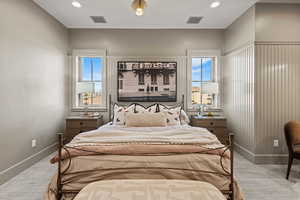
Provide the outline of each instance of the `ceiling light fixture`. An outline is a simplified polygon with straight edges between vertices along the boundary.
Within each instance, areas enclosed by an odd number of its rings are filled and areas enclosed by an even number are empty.
[[[134,0],[132,3],[131,7],[135,10],[137,16],[142,16],[144,13],[144,9],[146,8],[147,4],[146,0]]]
[[[217,1],[216,1],[211,4],[211,8],[216,8],[220,6],[221,4],[221,2]]]
[[[72,4],[75,8],[81,8],[82,7],[81,3],[77,1],[73,1]]]

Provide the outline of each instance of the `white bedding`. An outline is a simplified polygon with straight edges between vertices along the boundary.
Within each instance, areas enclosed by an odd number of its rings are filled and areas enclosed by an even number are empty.
[[[218,147],[223,146],[218,141],[215,135],[211,134],[208,130],[204,128],[194,127],[187,125],[170,126],[162,127],[127,127],[119,125],[112,125],[109,123],[96,130],[91,131],[79,134],[67,146],[73,146],[80,145],[80,143],[136,143],[134,142],[143,143],[159,144],[166,143],[176,143],[195,144],[213,147]]]

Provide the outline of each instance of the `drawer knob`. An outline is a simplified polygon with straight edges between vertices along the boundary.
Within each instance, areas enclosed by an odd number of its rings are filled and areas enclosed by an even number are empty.
[[[83,125],[83,122],[80,122],[80,125]]]
[[[214,131],[212,130],[209,131],[212,133],[214,133]]]
[[[210,122],[210,125],[214,125],[214,123],[212,122]]]

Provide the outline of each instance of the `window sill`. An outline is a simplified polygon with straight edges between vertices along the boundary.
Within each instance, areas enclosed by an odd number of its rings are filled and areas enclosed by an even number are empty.
[[[87,111],[88,112],[106,112],[109,110],[105,107],[90,107],[92,108],[88,108]],[[87,110],[84,108],[80,107],[74,108],[74,107],[70,110],[73,112],[84,112]]]
[[[197,108],[189,107],[188,109],[187,107],[187,112],[199,112],[199,108]],[[223,108],[219,106],[217,107],[213,107],[213,109],[218,109],[223,110]]]

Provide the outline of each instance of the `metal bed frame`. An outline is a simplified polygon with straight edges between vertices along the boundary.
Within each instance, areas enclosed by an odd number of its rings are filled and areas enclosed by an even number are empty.
[[[137,169],[135,170],[142,169],[152,169],[182,171],[189,171],[197,173],[204,173],[217,174],[221,176],[227,177],[230,181],[228,190],[222,190],[221,192],[226,196],[228,200],[234,200],[234,171],[233,167],[234,155],[233,150],[234,152],[234,134],[230,133],[229,136],[229,144],[221,148],[224,150],[220,157],[220,165],[224,172],[224,173],[209,171],[189,169],[171,168],[160,168],[156,167],[138,168],[139,167],[133,168],[124,168],[125,169]],[[70,154],[68,150],[69,147],[65,146],[63,140],[63,133],[58,133],[59,144],[58,151],[58,164],[57,187],[57,192],[56,196],[57,200],[60,200],[64,194],[76,194],[80,191],[71,190],[73,191],[63,189],[63,184],[62,177],[66,174],[68,170],[71,165],[72,159]],[[230,171],[226,170],[223,165],[223,159],[227,151],[230,151]],[[62,165],[62,150],[65,150],[68,156],[65,160],[68,159],[69,161],[67,168],[63,172],[61,167]],[[111,108],[112,106],[111,95],[109,95],[109,119],[111,119]],[[198,154],[208,153],[207,152],[216,150],[220,148],[207,148],[207,151]],[[98,152],[90,152],[94,155],[105,155],[105,154]],[[184,107],[184,96],[182,96],[182,107]],[[156,155],[151,154],[152,157]],[[178,154],[177,152],[172,155]],[[122,168],[119,168],[115,170],[122,169]],[[141,156],[147,156],[146,154]],[[183,154],[188,154],[187,152]],[[100,170],[105,170],[104,168]],[[100,181],[99,179],[95,181]],[[169,155],[171,154],[166,154]],[[105,169],[108,170],[110,169]]]

